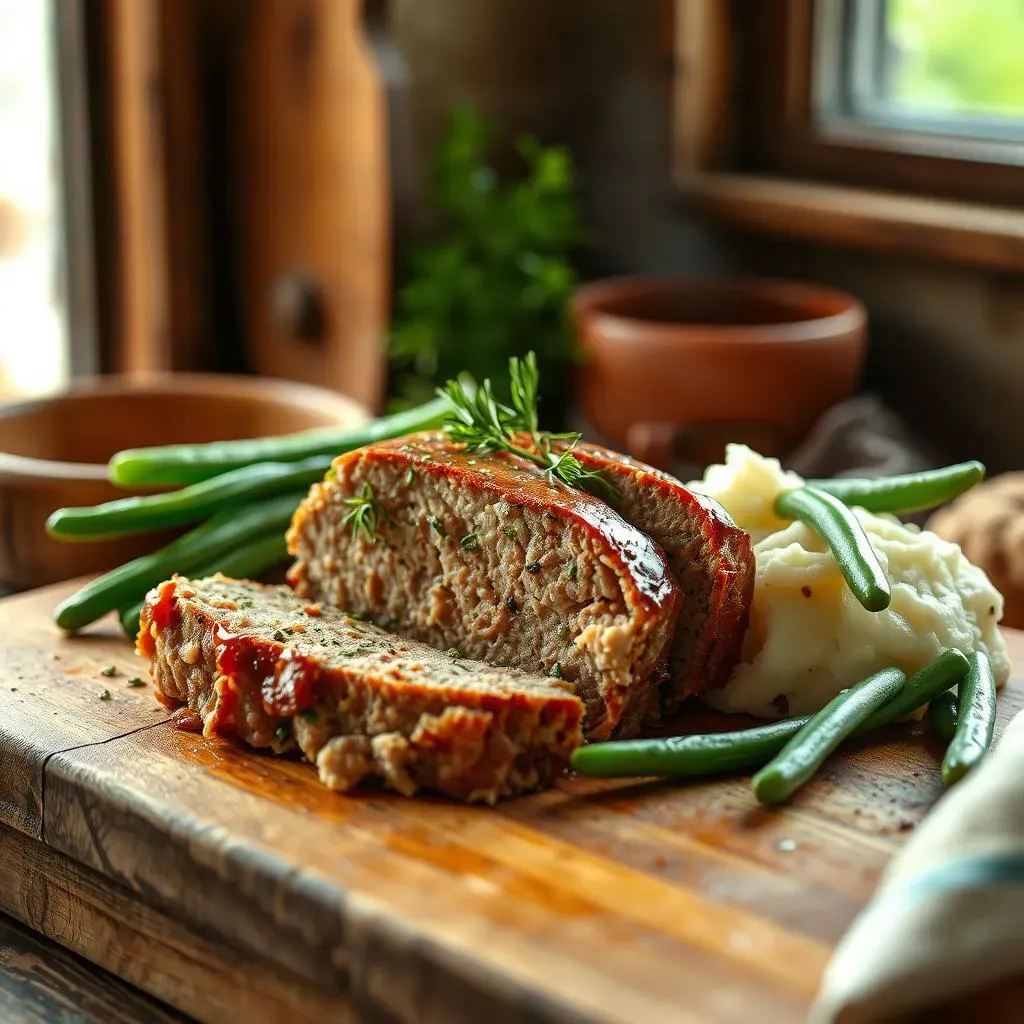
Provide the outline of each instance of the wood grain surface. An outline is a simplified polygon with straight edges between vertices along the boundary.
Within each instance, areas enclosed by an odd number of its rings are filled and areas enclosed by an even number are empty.
[[[185,1018],[127,985],[109,973],[98,971],[88,963],[8,918],[0,917],[0,1018],[7,1024],[145,1024],[188,1024]]]
[[[112,625],[75,640],[58,638],[47,614],[67,588],[52,588],[0,602],[0,801],[3,910],[203,1021],[295,1021],[354,1018],[378,1021],[748,1021],[802,1021],[835,942],[870,895],[882,868],[941,793],[939,748],[922,727],[898,727],[834,758],[820,776],[779,812],[758,807],[743,776],[690,784],[565,779],[555,790],[485,809],[370,792],[344,797],[323,789],[310,766],[177,731],[153,702],[151,688],[126,687],[140,666]],[[1002,696],[1002,722],[1024,704],[1024,680],[1015,679]],[[722,717],[697,712],[684,721],[694,731],[722,724]],[[1024,658],[1024,634],[1009,633],[1012,654]],[[230,1008],[238,993],[249,993],[243,1014]],[[107,664],[124,674],[100,676]]]

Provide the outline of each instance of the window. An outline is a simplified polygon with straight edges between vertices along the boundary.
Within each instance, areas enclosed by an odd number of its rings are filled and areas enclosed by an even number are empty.
[[[0,397],[38,393],[57,388],[68,376],[66,319],[62,293],[62,242],[58,137],[51,45],[50,3],[0,0],[0,307],[4,319],[0,331]]]
[[[1024,0],[856,0],[818,20],[814,74],[816,113],[824,127],[861,126],[930,136],[934,153],[955,151],[981,159],[1021,160],[1024,149]],[[1002,144],[978,148],[977,141]]]
[[[716,220],[759,233],[972,264],[1019,274],[1024,266],[1024,0],[762,0],[748,4],[709,0],[675,0],[677,53],[676,110],[676,174],[684,196]]]

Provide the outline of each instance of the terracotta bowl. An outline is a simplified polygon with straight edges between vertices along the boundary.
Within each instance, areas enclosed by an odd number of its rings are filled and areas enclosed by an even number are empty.
[[[583,413],[610,443],[626,448],[639,457],[664,465],[672,454],[699,461],[718,459],[727,440],[744,440],[771,454],[781,454],[798,444],[823,412],[856,392],[865,350],[866,317],[863,305],[847,294],[816,286],[769,280],[705,280],[681,278],[625,277],[595,282],[579,288],[570,304],[584,358],[579,374],[578,393]]]
[[[106,478],[106,462],[114,452],[127,447],[196,442],[280,434],[333,425],[356,424],[369,418],[366,410],[352,400],[320,388],[278,380],[214,375],[172,374],[138,378],[95,378],[52,397],[0,406],[0,588],[25,589],[81,575],[105,571],[164,542],[168,537],[155,534],[85,543],[56,542],[45,533],[44,522],[54,508],[71,505],[90,505],[134,493],[111,485]]]

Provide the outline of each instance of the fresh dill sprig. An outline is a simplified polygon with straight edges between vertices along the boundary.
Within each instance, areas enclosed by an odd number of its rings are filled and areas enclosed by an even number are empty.
[[[379,527],[388,520],[388,513],[376,497],[370,484],[365,482],[357,496],[345,499],[345,504],[350,510],[344,517],[343,521],[354,537],[361,531],[365,533],[368,540],[375,543],[380,539]]]
[[[486,380],[473,391],[458,380],[451,380],[437,393],[449,401],[452,408],[445,429],[454,441],[464,444],[469,451],[486,452],[506,451],[539,466],[548,478],[611,499],[618,495],[617,488],[599,471],[585,469],[572,452],[583,436],[579,433],[553,433],[540,431],[538,420],[539,373],[535,355],[531,350],[523,360],[513,356],[509,362],[511,405],[506,405],[495,398],[490,380]]]

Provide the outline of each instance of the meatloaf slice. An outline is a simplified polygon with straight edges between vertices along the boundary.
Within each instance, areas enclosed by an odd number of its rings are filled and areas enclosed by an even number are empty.
[[[597,497],[550,479],[530,462],[508,454],[471,454],[439,432],[381,442],[340,456],[323,482],[314,486],[296,514],[287,538],[296,561],[289,578],[302,595],[356,611],[388,628],[443,649],[455,647],[466,657],[558,676],[572,683],[587,707],[586,732],[590,740],[636,733],[662,680],[681,598],[659,547]],[[376,504],[360,530],[353,521],[352,512],[371,498]]]
[[[737,526],[723,507],[709,497],[692,492],[673,477],[619,453],[583,443],[575,451],[584,467],[603,471],[620,493],[612,503],[625,519],[653,538],[664,551],[683,595],[683,610],[678,622],[670,656],[672,684],[667,689],[667,705],[725,683],[738,659],[747,624],[754,584],[755,562],[749,535]]]
[[[409,796],[422,786],[467,801],[490,801],[550,784],[566,765],[573,749],[582,741],[583,704],[558,680],[532,676],[513,669],[499,670],[396,637],[340,611],[311,604],[286,587],[270,587],[220,576],[196,581],[175,577],[151,591],[144,606],[136,649],[148,660],[160,700],[169,705],[187,704],[203,721],[205,734],[234,735],[253,746],[280,752],[297,747],[319,770],[320,779],[332,789],[348,790],[367,777],[379,777],[389,786]]]

